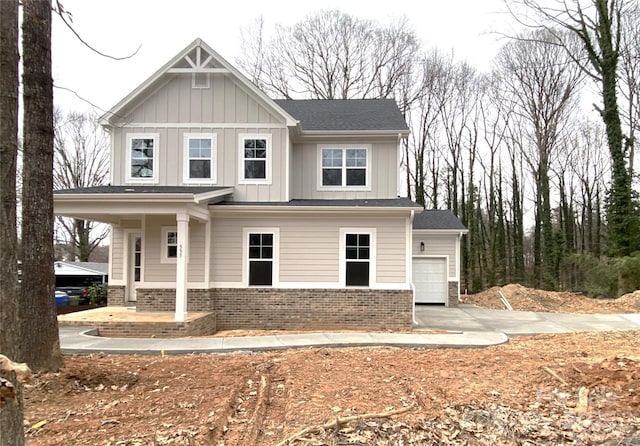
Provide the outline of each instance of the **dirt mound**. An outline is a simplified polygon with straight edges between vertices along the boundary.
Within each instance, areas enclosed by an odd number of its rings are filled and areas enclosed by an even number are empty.
[[[493,287],[483,292],[472,295],[465,295],[461,297],[463,303],[467,303],[490,309],[505,309],[505,305],[501,302],[499,291],[503,294],[514,310],[523,311],[598,314],[627,313],[640,313],[640,290],[625,295],[617,299],[591,298],[580,293],[568,292],[557,292],[528,288],[518,284],[510,284],[502,287]]]

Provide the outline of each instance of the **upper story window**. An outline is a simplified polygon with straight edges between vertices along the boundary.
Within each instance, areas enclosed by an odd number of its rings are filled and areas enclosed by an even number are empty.
[[[157,174],[158,168],[157,164],[158,154],[158,134],[133,134],[128,136],[128,150],[127,154],[128,166],[128,180],[138,182],[157,182]]]
[[[215,183],[216,179],[216,151],[217,139],[215,134],[186,134],[184,138],[185,161],[184,162],[184,183]]]
[[[339,146],[319,146],[319,164],[320,168],[319,181],[319,189],[326,190],[370,190],[370,147],[367,145],[343,145]]]
[[[252,183],[269,183],[271,180],[271,135],[260,135],[240,134],[239,169],[239,183],[243,184]]]

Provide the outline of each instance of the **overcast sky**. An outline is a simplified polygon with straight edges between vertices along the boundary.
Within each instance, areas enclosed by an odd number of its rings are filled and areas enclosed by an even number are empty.
[[[321,2],[234,0],[219,1],[207,0],[60,0],[66,10],[73,14],[73,26],[83,39],[100,51],[116,56],[128,55],[142,45],[136,57],[122,61],[116,61],[99,56],[87,49],[57,17],[53,17],[52,53],[54,82],[57,86],[71,89],[104,110],[109,109],[196,38],[201,38],[233,65],[240,52],[240,28],[262,14],[268,29],[276,23],[292,25],[319,9],[337,9],[360,18],[373,19],[385,25],[390,19],[406,16],[426,48],[437,47],[446,50],[453,50],[457,58],[466,60],[481,69],[485,69],[501,44],[494,30],[506,30],[503,0],[398,0],[383,2],[343,0],[325,0]],[[86,111],[90,106],[76,98],[72,93],[56,88],[54,94],[56,105],[66,110]]]

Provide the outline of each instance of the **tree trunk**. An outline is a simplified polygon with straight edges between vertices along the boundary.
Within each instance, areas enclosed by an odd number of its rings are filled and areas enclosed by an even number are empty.
[[[18,111],[18,66],[19,62],[18,39],[18,0],[2,0],[0,4],[0,353],[15,359],[18,350],[20,331],[19,302],[16,211],[16,182]],[[20,446],[24,445],[23,410],[21,392],[22,386],[15,378],[15,373],[2,375],[16,388],[17,398],[7,400],[4,408],[0,408],[0,445],[13,445]]]
[[[53,104],[51,68],[51,0],[23,0],[23,68],[24,134],[23,199],[22,207],[23,263],[21,308],[22,334],[20,355],[15,359],[28,364],[33,371],[56,370],[63,366],[59,343],[58,328],[54,297],[53,244]]]
[[[16,180],[18,113],[18,0],[13,0],[0,1],[0,352],[15,359],[17,352],[17,342],[19,338],[18,311],[18,273],[16,211]]]

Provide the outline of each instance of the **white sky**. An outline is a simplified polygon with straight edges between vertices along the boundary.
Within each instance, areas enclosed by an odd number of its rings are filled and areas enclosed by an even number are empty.
[[[52,51],[54,84],[74,90],[84,98],[105,110],[109,109],[196,38],[201,38],[233,65],[240,52],[240,28],[262,14],[267,29],[278,23],[293,25],[307,15],[320,9],[337,9],[360,18],[372,19],[385,24],[391,19],[406,16],[422,41],[424,48],[437,47],[443,50],[453,50],[457,58],[466,60],[480,69],[485,69],[501,44],[498,35],[489,31],[506,30],[503,0],[395,0],[391,1],[325,0],[321,3],[300,1],[210,0],[61,0],[66,10],[73,14],[74,27],[84,40],[102,52],[116,56],[128,55],[142,44],[138,54],[130,60],[116,61],[99,56],[87,49],[54,14],[53,21]],[[91,106],[79,100],[70,92],[54,89],[55,104],[65,110],[86,111]]]

